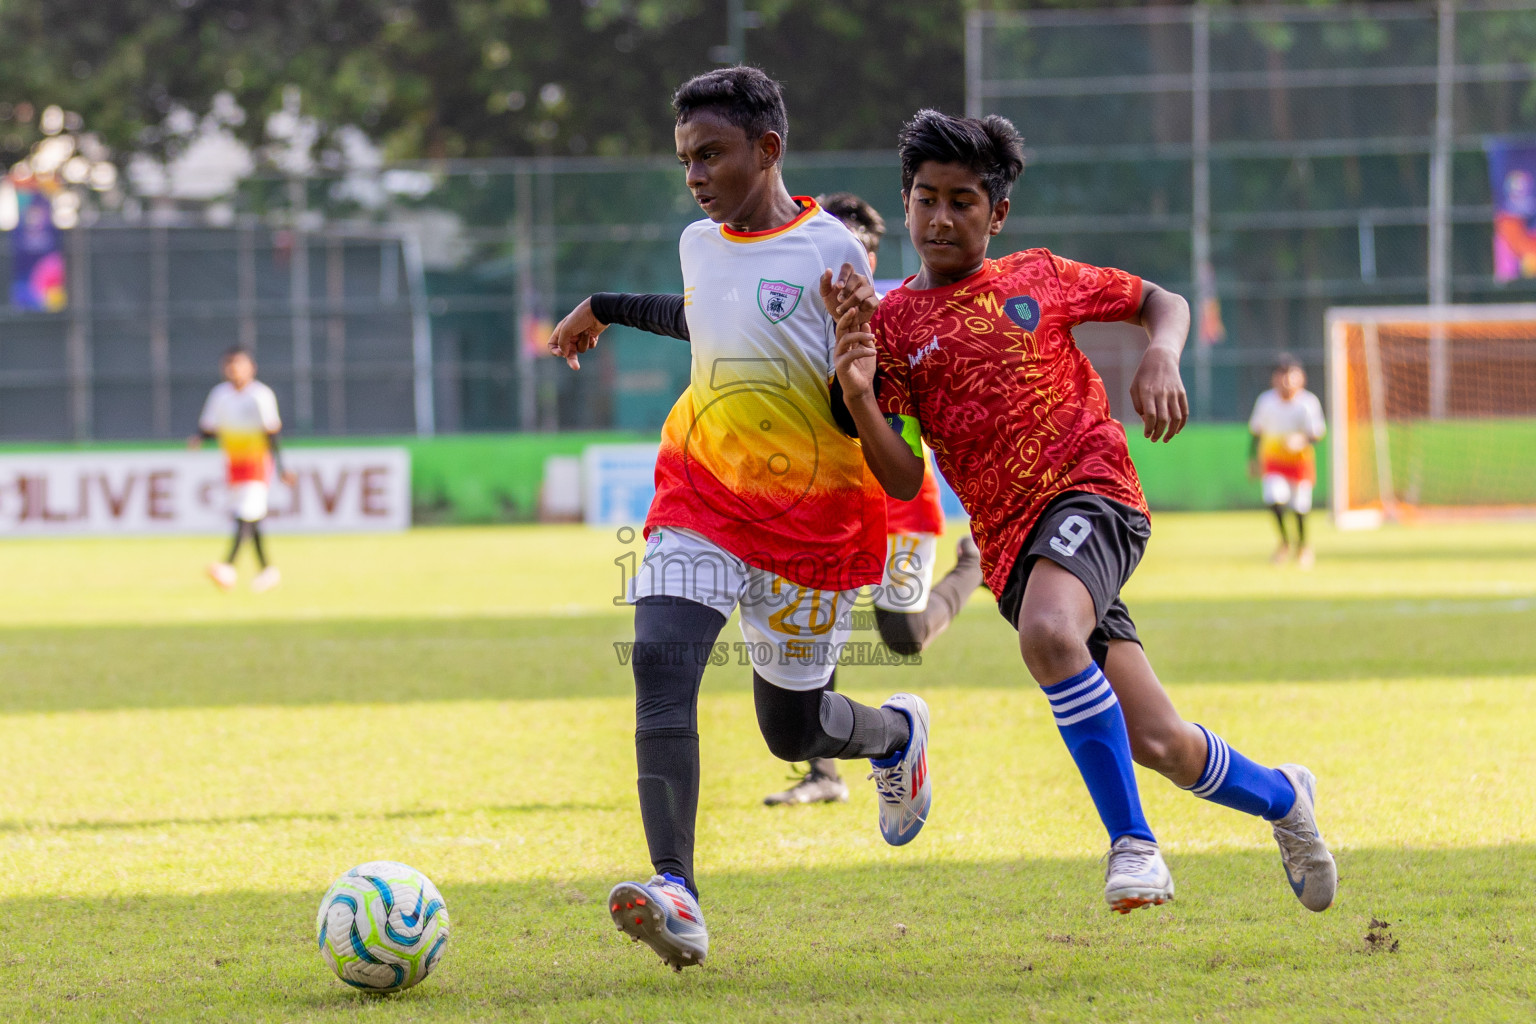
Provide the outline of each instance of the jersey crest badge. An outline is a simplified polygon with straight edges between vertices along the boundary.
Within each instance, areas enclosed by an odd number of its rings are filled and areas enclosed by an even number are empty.
[[[1032,296],[1015,296],[1006,300],[1004,304],[1004,311],[1009,319],[1026,331],[1034,331],[1039,327],[1040,309],[1037,301]]]
[[[788,318],[796,309],[803,291],[802,287],[782,281],[764,279],[759,282],[758,303],[761,311],[770,322],[776,324]]]

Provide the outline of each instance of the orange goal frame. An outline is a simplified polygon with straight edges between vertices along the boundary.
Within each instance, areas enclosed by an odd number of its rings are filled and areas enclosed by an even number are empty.
[[[1536,508],[1514,510],[1504,507],[1410,505],[1397,499],[1391,484],[1391,452],[1387,437],[1386,396],[1376,335],[1382,324],[1407,325],[1426,331],[1426,354],[1431,380],[1438,370],[1448,380],[1450,355],[1445,332],[1435,332],[1435,325],[1529,322],[1536,335],[1536,303],[1510,304],[1419,306],[1334,307],[1325,311],[1325,357],[1329,396],[1330,507],[1335,525],[1341,529],[1371,529],[1387,521],[1407,522],[1433,518],[1480,518],[1536,515]],[[1378,476],[1376,500],[1352,502],[1350,454],[1355,429],[1369,429]],[[1351,377],[1351,366],[1364,363],[1364,381]]]

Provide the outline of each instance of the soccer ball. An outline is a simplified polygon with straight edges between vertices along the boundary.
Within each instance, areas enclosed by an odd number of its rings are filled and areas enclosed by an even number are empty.
[[[343,982],[356,988],[379,992],[394,992],[416,985],[434,969],[444,953],[449,934],[449,914],[436,886],[422,873],[399,862],[377,861],[361,864],[339,877],[322,898],[316,921],[318,947],[322,957]]]

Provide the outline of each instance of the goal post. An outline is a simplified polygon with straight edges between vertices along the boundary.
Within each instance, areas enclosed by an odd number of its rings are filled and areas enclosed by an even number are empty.
[[[1340,528],[1372,528],[1384,522],[1435,518],[1536,517],[1536,304],[1426,307],[1335,307],[1326,312],[1331,447],[1330,493],[1333,517]]]

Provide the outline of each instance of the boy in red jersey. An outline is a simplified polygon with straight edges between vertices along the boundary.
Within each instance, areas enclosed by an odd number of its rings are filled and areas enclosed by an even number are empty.
[[[1147,510],[1120,424],[1111,419],[1104,384],[1072,340],[1071,327],[1085,321],[1129,321],[1146,327],[1151,342],[1130,388],[1149,440],[1170,440],[1188,419],[1177,363],[1190,322],[1185,300],[1126,272],[1075,263],[1038,248],[989,261],[986,248],[1007,217],[1010,189],[1023,168],[1022,140],[1005,118],[959,119],[925,109],[902,130],[900,142],[904,202],[911,239],[924,264],[920,273],[885,297],[865,330],[865,313],[823,278],[824,295],[840,315],[836,368],[868,465],[891,495],[911,496],[921,483],[920,431],[971,514],[987,580],[1006,619],[1018,629],[1023,660],[1050,700],[1056,724],[1085,781],[1111,841],[1104,896],[1120,913],[1173,898],[1173,882],[1142,812],[1132,766],[1133,758],[1204,798],[1270,820],[1292,890],[1309,910],[1327,909],[1336,889],[1336,867],[1316,827],[1313,775],[1300,765],[1265,768],[1245,758],[1208,729],[1182,720],[1150,668],[1120,593],[1151,536]]]
[[[780,173],[787,119],[779,85],[754,67],[715,70],[684,83],[674,96],[676,146],[687,186],[706,217],[685,228],[679,246],[692,357],[690,384],[666,418],[656,465],[656,493],[646,521],[647,554],[629,588],[637,632],[630,659],[636,686],[636,750],[640,809],[655,875],[649,882],[620,882],[609,894],[613,924],[678,968],[703,962],[709,946],[692,865],[700,772],[697,705],[700,682],[720,631],[737,607],[752,666],[757,721],[771,751],[788,761],[820,756],[871,758],[882,834],[893,846],[909,842],[923,826],[933,796],[926,763],[928,712],[920,697],[898,693],[880,707],[865,706],[825,687],[849,631],[849,609],[859,587],[879,581],[884,542],[883,499],[854,442],[834,423],[828,395],[836,323],[811,291],[826,267],[842,267],[846,277],[868,265],[857,239],[810,198],[789,196]],[[598,338],[588,302],[558,325],[549,348],[575,367]]]

